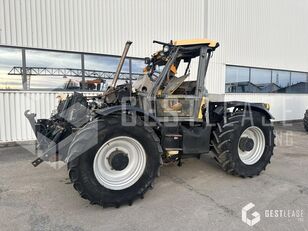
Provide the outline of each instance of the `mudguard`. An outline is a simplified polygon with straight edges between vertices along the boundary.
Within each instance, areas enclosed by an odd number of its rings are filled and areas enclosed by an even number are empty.
[[[142,110],[141,108],[127,105],[116,105],[118,106],[114,106],[106,108],[96,111],[96,115],[97,114],[104,117],[114,113],[121,112],[132,112],[138,114],[136,115],[141,115],[146,117],[152,120],[160,127],[162,127],[163,126],[155,116]]]
[[[265,107],[263,103],[250,103],[238,101],[230,101],[228,102],[210,102],[210,111],[215,114],[219,116],[221,116],[226,112],[228,108],[243,108],[246,110],[253,110],[258,111],[263,113],[270,119],[274,119],[274,118],[271,114]]]
[[[97,126],[96,127],[96,122],[100,120],[100,119],[119,112],[132,112],[145,117],[148,117],[149,119],[154,121],[154,126],[164,127],[163,126],[152,114],[146,113],[146,112],[139,108],[126,105],[116,105],[118,106],[114,106],[108,107],[104,109],[97,110],[96,113],[98,116],[96,119],[90,122],[77,132],[76,136],[89,137],[93,132],[97,132],[101,128]],[[87,150],[96,145],[95,140],[90,140],[86,143],[80,144],[76,150],[75,151],[71,150],[71,147],[78,145],[76,140],[74,138],[67,153],[71,153],[66,157],[65,162],[68,163],[78,156]]]

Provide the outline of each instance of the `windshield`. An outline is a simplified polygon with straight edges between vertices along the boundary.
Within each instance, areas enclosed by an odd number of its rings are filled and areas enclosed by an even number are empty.
[[[152,58],[145,58],[145,62],[147,65],[144,69],[144,76],[136,81],[133,85],[133,89],[140,92],[147,92],[151,91],[157,80],[159,80],[161,74],[164,70],[168,62],[170,62],[173,56],[172,54],[173,52],[173,48],[172,50],[168,49],[166,51],[165,46],[163,49],[155,53],[150,57]]]

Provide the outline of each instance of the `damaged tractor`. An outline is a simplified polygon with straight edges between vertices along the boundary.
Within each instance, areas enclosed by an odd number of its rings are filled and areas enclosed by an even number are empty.
[[[111,85],[106,92],[96,96],[88,97],[76,92],[60,100],[57,110],[49,119],[36,119],[35,114],[25,113],[36,135],[38,142],[38,148],[42,150],[42,155],[32,162],[35,167],[44,161],[66,161],[68,168],[69,176],[75,188],[82,197],[95,204],[118,207],[124,204],[132,204],[135,199],[143,197],[147,190],[151,187],[156,176],[158,176],[160,167],[166,163],[175,162],[180,166],[183,158],[198,157],[203,154],[210,154],[221,168],[230,174],[242,177],[252,177],[260,174],[270,162],[274,147],[274,133],[268,104],[233,101],[229,102],[215,100],[208,94],[205,85],[205,79],[210,59],[220,44],[216,41],[205,39],[171,41],[167,43],[155,41],[163,48],[145,60],[144,76],[132,84],[117,85],[118,78],[130,46],[132,42],[127,42]]]

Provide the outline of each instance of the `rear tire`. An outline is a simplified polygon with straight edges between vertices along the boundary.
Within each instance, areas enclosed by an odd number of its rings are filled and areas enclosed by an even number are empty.
[[[304,121],[303,119],[304,123],[304,126],[306,131],[308,132],[308,110],[306,110],[306,112],[304,116]]]
[[[238,111],[228,116],[219,123],[217,124],[217,128],[213,131],[213,135],[211,143],[214,148],[214,158],[226,173],[243,177],[252,177],[260,174],[261,171],[265,169],[270,162],[271,157],[273,154],[275,136],[273,132],[273,127],[269,119],[262,113],[255,111],[250,112]]]
[[[160,159],[162,152],[159,139],[152,128],[145,125],[142,121],[137,119],[137,126],[121,126],[121,115],[115,115],[99,120],[94,121],[90,123],[75,136],[68,153],[72,157],[69,161],[68,165],[69,175],[74,187],[83,198],[87,199],[93,204],[98,204],[107,207],[118,207],[123,204],[127,204],[131,205],[134,200],[138,198],[143,198],[144,193],[150,188],[160,168]],[[125,161],[124,166],[115,160],[115,166],[109,161],[112,154],[117,152],[122,149],[115,148],[117,151],[111,152],[108,147],[115,144],[111,142],[122,142],[128,153],[129,162]],[[128,168],[129,172],[135,172],[135,178],[128,176],[122,181],[117,181],[119,174],[125,173]],[[140,163],[133,165],[136,150],[140,150],[139,155],[141,159]],[[97,144],[92,147],[87,147],[89,142],[97,139]],[[109,162],[112,168],[106,170]],[[108,151],[112,153],[108,157],[106,156]],[[101,165],[97,167],[97,163],[106,163]],[[136,147],[129,144],[136,143]],[[132,171],[129,169],[136,169]],[[96,161],[100,158],[100,161]]]

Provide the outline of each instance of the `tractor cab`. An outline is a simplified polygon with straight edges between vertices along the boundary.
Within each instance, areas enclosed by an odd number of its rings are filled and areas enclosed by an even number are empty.
[[[156,116],[160,120],[199,121],[203,119],[203,115],[202,110],[205,106],[206,88],[205,90],[204,82],[209,61],[212,53],[219,45],[217,42],[205,39],[199,40],[185,40],[173,41],[166,43],[153,41],[164,46],[161,50],[153,54],[151,58],[144,58],[147,65],[144,70],[145,76],[142,80],[136,83],[140,106],[145,110]],[[197,72],[192,75],[191,68],[193,64]]]

